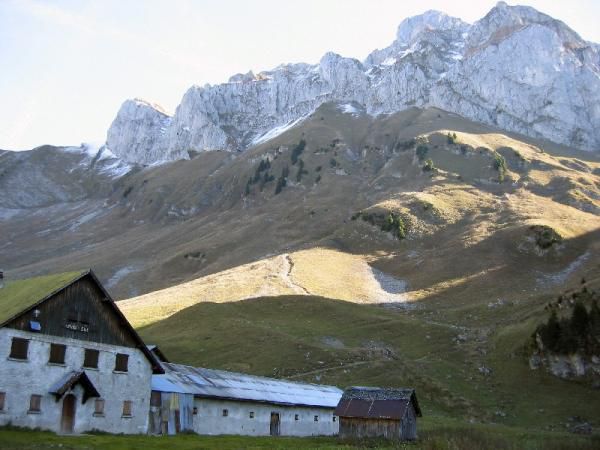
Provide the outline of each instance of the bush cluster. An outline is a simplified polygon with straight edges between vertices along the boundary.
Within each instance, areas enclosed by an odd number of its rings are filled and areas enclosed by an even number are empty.
[[[417,146],[416,151],[417,156],[419,160],[419,161],[423,161],[425,158],[427,154],[429,149],[427,145],[423,144],[421,144]]]
[[[253,177],[249,178],[246,184],[245,189],[245,195],[248,196],[251,191],[251,185],[258,183],[261,192],[266,184],[272,181],[276,178],[268,172],[271,167],[270,159],[262,159],[256,169]]]
[[[501,155],[495,151],[494,156],[494,161],[493,165],[495,170],[498,171],[498,180],[499,182],[503,182],[507,171],[507,167],[505,158]]]
[[[553,353],[562,354],[572,354],[577,352],[586,355],[597,355],[600,351],[600,311],[597,300],[593,300],[589,313],[582,301],[577,301],[572,309],[570,317],[559,318],[555,309],[553,309],[547,322],[539,326],[536,330],[534,336],[539,335],[545,349]]]
[[[351,216],[351,221],[360,218],[364,221],[369,223],[374,226],[378,226],[383,232],[391,232],[396,238],[401,239],[406,238],[407,232],[407,227],[405,222],[400,215],[392,212],[387,213],[387,215],[382,213],[368,213],[360,211]]]

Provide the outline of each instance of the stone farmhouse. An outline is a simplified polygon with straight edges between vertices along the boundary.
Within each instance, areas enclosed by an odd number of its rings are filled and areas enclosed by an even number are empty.
[[[86,271],[42,277],[6,283],[0,291],[0,425],[10,424],[30,428],[38,428],[67,433],[99,430],[114,433],[145,433],[147,429],[152,375],[164,372],[159,362],[149,350],[91,271]]]
[[[203,434],[284,435],[337,435],[338,423],[334,411],[343,392],[335,387],[290,382],[229,372],[192,367],[170,363],[157,347],[147,347],[92,272],[92,270],[6,282],[0,286],[0,424],[45,429],[65,433],[79,433],[93,430],[132,434],[140,433],[171,434],[187,430]]]

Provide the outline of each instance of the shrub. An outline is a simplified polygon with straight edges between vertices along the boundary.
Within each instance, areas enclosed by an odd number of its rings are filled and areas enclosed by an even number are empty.
[[[291,155],[291,159],[292,165],[295,165],[303,151],[304,151],[306,145],[306,141],[302,138],[299,143],[292,149]]]
[[[423,161],[425,158],[428,152],[428,146],[424,144],[419,144],[421,145],[417,146],[416,153],[419,160],[419,161]]]
[[[506,161],[504,157],[498,153],[494,151],[494,164],[493,162],[494,169],[498,171],[498,178],[499,182],[503,182],[505,178],[505,176],[507,169]]]
[[[530,228],[535,234],[536,245],[542,249],[547,249],[554,245],[562,242],[562,236],[556,232],[553,228],[545,225],[532,225]]]
[[[296,176],[296,180],[297,182],[301,182],[302,176],[309,173],[308,172],[308,171],[304,169],[304,161],[301,159],[298,160],[299,164],[298,170]]]
[[[543,324],[538,327],[537,332],[539,334],[543,344],[547,348],[551,350],[556,349],[560,336],[560,327],[556,312],[557,311],[553,310],[549,319],[547,323]]]
[[[423,171],[428,172],[432,172],[436,170],[436,169],[433,162],[431,158],[430,158],[425,161],[425,165],[423,167]]]
[[[287,184],[287,178],[289,174],[289,170],[288,166],[284,166],[284,167],[280,176],[277,180],[275,191],[275,195],[279,194],[282,190]]]
[[[412,139],[404,141],[397,141],[394,147],[394,150],[401,151],[409,150],[410,149],[416,145],[416,139]]]
[[[448,144],[450,144],[452,145],[456,143],[457,137],[456,133],[454,132],[453,134],[449,133],[447,134],[447,138]]]

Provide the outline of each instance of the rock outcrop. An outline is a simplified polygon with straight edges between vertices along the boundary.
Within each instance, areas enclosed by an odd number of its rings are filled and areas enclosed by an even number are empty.
[[[258,136],[310,113],[323,102],[334,100],[360,103],[371,114],[391,113],[413,106],[436,106],[486,124],[590,151],[600,151],[600,77],[600,46],[585,41],[563,23],[529,7],[508,5],[501,1],[483,18],[472,25],[437,11],[406,19],[399,26],[395,40],[388,48],[373,51],[363,62],[331,53],[326,53],[318,64],[287,64],[269,71],[234,75],[224,84],[189,88],[172,118],[153,106],[141,101],[126,101],[108,132],[107,147],[128,162],[150,164],[157,161],[187,158],[188,152],[221,149],[240,151],[248,147]]]

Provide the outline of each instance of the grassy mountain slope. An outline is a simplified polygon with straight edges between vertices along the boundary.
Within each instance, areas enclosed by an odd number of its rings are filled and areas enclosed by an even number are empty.
[[[388,116],[374,117],[342,113],[336,104],[326,104],[297,127],[240,155],[223,152],[205,152],[192,159],[131,172],[113,183],[108,198],[85,202],[55,203],[40,209],[15,209],[0,228],[6,239],[1,248],[8,256],[4,265],[9,276],[18,277],[47,271],[53,267],[74,268],[92,266],[118,297],[131,297],[278,255],[319,246],[365,257],[367,261],[405,280],[406,265],[413,267],[409,288],[419,290],[494,268],[508,270],[517,261],[522,265],[542,265],[540,271],[562,271],[580,255],[580,248],[559,245],[541,252],[530,243],[536,233],[529,225],[549,226],[566,240],[585,235],[597,228],[599,198],[598,157],[543,142],[503,135],[494,130],[435,109],[413,109]],[[356,212],[401,214],[409,226],[408,238],[401,242],[366,222],[349,220]],[[496,154],[505,156],[505,181],[498,183],[499,173],[494,167]],[[424,161],[417,158],[415,138],[425,139],[428,151]],[[254,178],[261,161],[269,159],[271,167],[246,189],[248,180]],[[287,166],[287,185],[275,196],[277,181]],[[307,143],[293,165],[292,152],[303,139]],[[421,169],[430,157],[438,170],[426,173]],[[456,143],[448,143],[447,132],[456,133]],[[413,265],[428,264],[428,270],[416,270]],[[493,250],[490,261],[480,253]]]
[[[118,299],[124,312],[148,342],[159,344],[173,360],[191,364],[335,384],[414,385],[429,415],[441,421],[454,420],[517,425],[543,430],[564,430],[579,420],[598,421],[600,405],[590,384],[560,380],[543,370],[531,371],[524,348],[536,326],[548,317],[543,307],[563,290],[578,286],[582,277],[594,280],[600,272],[600,163],[599,156],[508,134],[436,109],[415,109],[380,117],[344,113],[338,104],[326,104],[290,130],[241,154],[207,152],[196,155],[190,160],[135,170],[82,200],[44,203],[43,208],[4,208],[0,231],[5,238],[0,245],[8,278],[91,265]]]
[[[560,380],[544,372],[529,370],[523,347],[540,312],[536,302],[490,308],[486,304],[458,317],[440,311],[428,301],[418,309],[407,312],[393,307],[362,305],[320,297],[295,295],[254,299],[227,303],[201,303],[183,310],[169,318],[141,328],[140,333],[149,342],[157,342],[172,360],[198,365],[344,386],[352,385],[415,386],[427,416],[459,418],[463,420],[545,429],[564,430],[570,416],[577,416],[594,422],[600,413],[600,402],[588,401],[591,394],[589,386]]]

